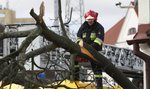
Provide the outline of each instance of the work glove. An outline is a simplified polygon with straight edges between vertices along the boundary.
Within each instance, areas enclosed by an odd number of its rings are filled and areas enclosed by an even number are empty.
[[[102,50],[102,46],[96,43],[92,43],[91,46],[98,51]]]
[[[81,46],[79,47],[83,47],[83,42],[84,44],[83,40],[80,40],[78,44]]]

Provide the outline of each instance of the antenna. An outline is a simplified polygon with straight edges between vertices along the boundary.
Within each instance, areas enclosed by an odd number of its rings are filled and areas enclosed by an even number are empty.
[[[121,8],[133,8],[136,7],[132,5],[131,7],[131,5],[127,6],[122,6],[122,3],[120,2],[116,3],[115,5],[120,7]]]

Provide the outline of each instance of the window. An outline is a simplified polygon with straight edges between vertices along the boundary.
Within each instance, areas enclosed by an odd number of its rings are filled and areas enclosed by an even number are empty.
[[[136,29],[137,28],[133,27],[129,29],[128,34],[128,35],[135,34],[136,33]]]

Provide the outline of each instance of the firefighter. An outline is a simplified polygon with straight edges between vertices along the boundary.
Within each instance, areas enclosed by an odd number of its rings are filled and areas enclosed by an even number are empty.
[[[85,17],[85,22],[82,24],[77,33],[77,42],[78,44],[81,40],[82,41],[90,45],[95,49],[98,51],[101,51],[102,50],[102,46],[104,39],[104,28],[101,24],[97,22],[98,13],[92,10],[89,10],[86,14],[85,12],[84,19]],[[102,89],[102,70],[100,66],[98,66],[98,65],[94,60],[90,60],[93,72],[94,72],[96,82],[97,86],[97,89]],[[77,62],[74,63],[77,64]]]

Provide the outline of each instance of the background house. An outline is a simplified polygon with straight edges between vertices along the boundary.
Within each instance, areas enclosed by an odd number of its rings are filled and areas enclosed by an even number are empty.
[[[128,45],[127,40],[132,40],[137,33],[138,31],[139,20],[138,13],[138,6],[137,2],[132,2],[128,5],[130,6],[126,6],[127,12],[124,17],[121,18],[123,19],[121,19],[111,28],[106,32],[105,37],[104,43],[106,44],[113,45],[116,47],[129,49],[132,50],[133,50],[133,45]],[[139,83],[143,83],[143,82],[142,78],[134,78],[133,76],[133,81],[136,86],[141,89],[139,85],[141,84]],[[135,75],[137,74],[132,74]],[[143,89],[143,86],[142,87]]]
[[[105,38],[104,43],[114,45],[118,47],[125,48],[133,49],[132,48],[132,47],[127,44],[126,40],[129,40],[134,38],[132,37],[136,34],[138,26],[138,21],[137,8],[137,4],[136,7],[132,8],[125,8],[128,9],[126,15],[120,20],[112,27],[105,33]],[[133,6],[133,5],[132,1],[129,6]]]

